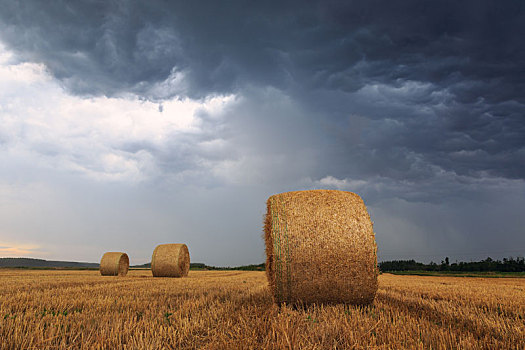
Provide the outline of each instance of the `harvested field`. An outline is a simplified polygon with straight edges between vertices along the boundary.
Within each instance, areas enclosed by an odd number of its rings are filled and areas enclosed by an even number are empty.
[[[473,278],[381,275],[376,299],[371,306],[313,305],[304,309],[280,308],[273,303],[264,272],[218,271],[191,271],[185,279],[153,278],[149,270],[131,270],[126,277],[111,279],[101,277],[97,271],[13,270],[0,270],[0,336],[2,349],[89,349],[96,348],[151,349],[203,348],[208,349],[337,349],[360,348],[419,348],[447,349],[454,348],[521,349],[525,341],[525,278],[501,278],[495,279]]]

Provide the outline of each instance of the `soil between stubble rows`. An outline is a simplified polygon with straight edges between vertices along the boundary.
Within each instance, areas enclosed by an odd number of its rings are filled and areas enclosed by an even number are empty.
[[[525,342],[525,278],[501,278],[495,279],[473,278],[381,275],[377,297],[373,305],[365,307],[337,305],[311,306],[298,309],[286,306],[279,308],[273,304],[264,272],[218,271],[191,271],[187,279],[153,278],[148,270],[130,271],[126,278],[103,277],[96,271],[0,270],[0,349],[195,349],[350,349],[354,348],[479,349],[522,349]]]

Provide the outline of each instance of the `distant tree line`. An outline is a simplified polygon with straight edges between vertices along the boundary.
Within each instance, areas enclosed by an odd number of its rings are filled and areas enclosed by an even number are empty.
[[[489,257],[487,259],[475,262],[458,262],[450,263],[448,256],[439,264],[432,262],[425,264],[411,260],[404,260],[384,261],[379,263],[379,268],[381,272],[396,271],[446,271],[469,272],[484,272],[488,271],[501,272],[525,272],[525,258],[521,257],[513,258],[512,257],[501,260],[494,260]]]
[[[255,264],[242,266],[234,267],[221,267],[209,266],[205,266],[205,269],[210,270],[233,270],[254,271],[264,271],[265,269],[265,263],[260,263],[262,264]]]

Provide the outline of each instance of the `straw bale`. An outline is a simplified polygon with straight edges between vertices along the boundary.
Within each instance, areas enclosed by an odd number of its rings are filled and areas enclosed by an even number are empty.
[[[190,257],[188,249],[185,244],[164,244],[156,246],[152,256],[151,266],[152,272],[154,277],[183,277],[188,275],[190,263]]]
[[[100,271],[101,275],[106,276],[119,276],[123,277],[127,274],[129,267],[129,258],[126,253],[118,252],[106,252],[103,256],[100,263]]]
[[[264,236],[266,247],[266,272],[275,303],[301,304],[326,303],[369,304],[374,300],[378,285],[377,250],[372,223],[363,200],[355,193],[331,190],[310,190],[283,193],[271,196],[268,200],[264,228]]]

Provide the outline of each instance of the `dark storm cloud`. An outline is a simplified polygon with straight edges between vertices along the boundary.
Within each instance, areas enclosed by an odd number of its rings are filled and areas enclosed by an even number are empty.
[[[200,97],[212,94],[244,93],[251,87],[272,87],[293,99],[306,111],[303,124],[321,132],[310,140],[320,150],[315,159],[319,166],[309,174],[313,179],[331,175],[340,178],[369,179],[375,176],[390,181],[410,181],[415,184],[434,179],[444,173],[454,177],[459,184],[470,177],[474,183],[483,177],[525,178],[525,94],[525,47],[521,42],[525,34],[525,4],[521,1],[409,1],[398,3],[373,1],[261,3],[230,2],[226,3],[165,2],[159,1],[21,2],[3,1],[2,5],[0,38],[23,60],[42,62],[74,94],[112,95],[129,92],[156,100],[178,95]],[[169,167],[183,168],[196,156],[189,145],[187,151],[178,149],[178,154],[157,152],[159,161]],[[231,140],[235,132],[242,133],[250,126],[235,118],[228,128],[214,131],[215,137]],[[281,137],[302,140],[307,137],[294,132]],[[299,140],[290,144],[303,148],[305,143]],[[181,81],[173,77],[181,73]]]
[[[332,124],[330,131],[335,140],[330,147],[330,153],[351,159],[358,167],[348,162],[334,162],[326,166],[326,174],[355,177],[360,175],[371,176],[377,175],[399,180],[425,180],[442,171],[453,172],[459,176],[478,178],[488,176],[522,179],[525,175],[524,167],[525,161],[524,145],[525,135],[524,111],[525,105],[512,101],[491,104],[481,100],[475,103],[465,104],[457,103],[449,90],[430,85],[408,83],[401,87],[381,86],[364,89],[351,95],[330,93],[312,94],[310,100],[332,105],[356,114],[338,118],[335,129]]]
[[[521,40],[525,33],[523,1],[510,1],[503,4],[488,1],[452,2],[408,1],[400,4],[372,1],[338,2],[298,2],[287,6],[266,3],[248,5],[243,2],[218,3],[113,1],[53,2],[22,2],[2,1],[2,39],[18,50],[22,57],[45,62],[56,76],[64,80],[73,91],[109,94],[165,80],[175,68],[190,74],[192,93],[230,92],[250,83],[287,88],[297,84],[308,87],[324,86],[352,92],[370,81],[394,82],[398,79],[428,81],[444,86],[453,85],[462,102],[476,100],[480,95],[491,101],[502,101],[525,97],[516,95],[514,88],[525,84],[521,78],[525,53]],[[473,85],[456,84],[464,81],[472,81]]]

